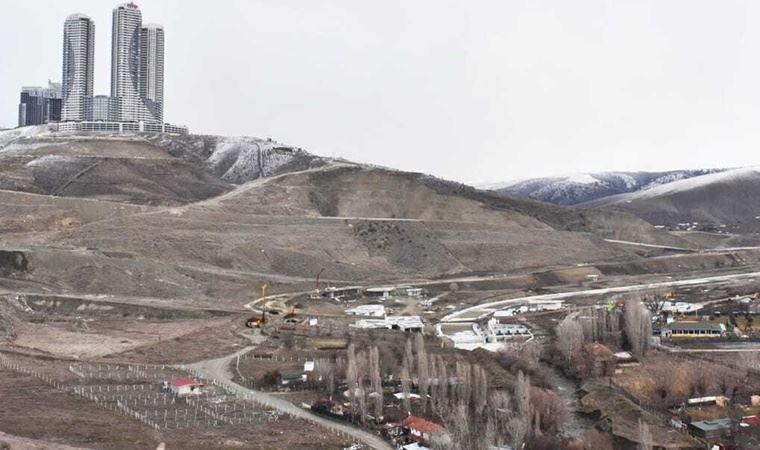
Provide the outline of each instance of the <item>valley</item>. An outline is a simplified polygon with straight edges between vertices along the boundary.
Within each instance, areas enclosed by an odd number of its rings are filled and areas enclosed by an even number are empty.
[[[760,289],[760,240],[750,225],[711,231],[659,226],[682,219],[747,224],[751,203],[739,214],[724,204],[697,217],[685,190],[677,187],[691,182],[698,189],[747,181],[720,171],[574,206],[545,203],[426,176],[322,157],[271,140],[193,135],[62,133],[39,127],[0,132],[0,368],[5,409],[0,416],[0,442],[27,442],[52,448],[166,448],[397,448],[416,442],[438,450],[469,442],[481,448],[547,444],[545,448],[634,449],[640,442],[639,427],[646,426],[658,447],[702,448],[708,440],[688,430],[675,431],[664,417],[679,415],[677,405],[699,395],[734,397],[737,409],[757,390],[756,331],[751,319]],[[634,373],[669,355],[677,355],[684,387],[661,386]],[[698,341],[691,336],[670,337],[672,322],[722,324],[722,334]],[[746,354],[734,370],[749,380],[741,386],[717,368],[724,352]],[[695,381],[684,373],[705,354],[716,368],[710,380]],[[476,412],[484,419],[463,427],[460,415]],[[681,206],[663,216],[654,207],[667,201]],[[65,417],[86,417],[76,428]],[[716,193],[732,197],[736,187]]]

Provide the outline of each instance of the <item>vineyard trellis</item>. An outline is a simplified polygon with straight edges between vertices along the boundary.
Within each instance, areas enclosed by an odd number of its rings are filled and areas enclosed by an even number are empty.
[[[186,428],[216,427],[278,421],[284,416],[293,419],[299,418],[264,399],[256,398],[249,393],[236,393],[235,387],[215,379],[208,379],[197,370],[184,366],[81,363],[69,365],[69,371],[86,384],[71,384],[0,352],[0,367],[36,378],[56,390],[78,396],[108,410],[119,412],[156,430],[176,430]],[[162,390],[158,382],[168,379],[172,373],[190,373],[207,387],[199,395],[180,397]],[[357,442],[355,437],[337,424],[333,427],[320,421],[319,425],[329,429],[334,433],[350,442]],[[299,417],[315,423],[317,418],[306,415]]]
[[[0,353],[0,367],[31,376],[60,391],[76,395],[108,410],[120,412],[157,430],[173,430],[187,428],[211,427],[279,421],[280,414],[274,409],[228,393],[216,380],[201,380],[206,387],[199,394],[182,397],[162,388],[162,382],[182,372],[170,366],[161,366],[118,364],[89,364],[85,363],[69,364],[69,371],[79,378],[80,384],[66,383],[29,365]]]

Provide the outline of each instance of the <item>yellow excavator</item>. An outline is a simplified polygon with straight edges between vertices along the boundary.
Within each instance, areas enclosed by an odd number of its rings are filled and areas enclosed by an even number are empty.
[[[266,318],[265,311],[261,310],[261,315],[260,317],[256,316],[249,318],[246,323],[246,326],[250,328],[259,328],[266,322]]]

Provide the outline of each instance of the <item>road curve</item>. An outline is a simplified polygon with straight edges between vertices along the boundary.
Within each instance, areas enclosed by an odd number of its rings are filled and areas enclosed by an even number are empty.
[[[233,382],[229,367],[236,358],[245,354],[255,348],[251,346],[229,355],[223,357],[181,366],[184,370],[188,370],[199,376],[216,382],[235,394],[260,404],[265,405],[294,417],[306,420],[331,430],[339,432],[350,436],[357,441],[377,450],[394,450],[391,445],[375,434],[339,422],[333,421],[301,408],[287,401],[260,391],[249,389]]]

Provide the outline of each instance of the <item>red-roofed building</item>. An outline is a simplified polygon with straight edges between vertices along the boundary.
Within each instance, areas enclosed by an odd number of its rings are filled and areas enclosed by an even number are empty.
[[[402,426],[409,429],[410,434],[415,437],[422,440],[427,441],[430,439],[433,434],[443,433],[445,430],[442,426],[419,417],[413,416],[410,415],[401,422]]]
[[[742,422],[754,427],[760,425],[760,418],[757,416],[752,415],[754,416],[747,416],[742,419]]]
[[[180,396],[187,395],[196,395],[201,393],[200,389],[202,386],[202,384],[195,380],[182,378],[176,378],[171,380],[170,385],[170,390],[175,394]]]

